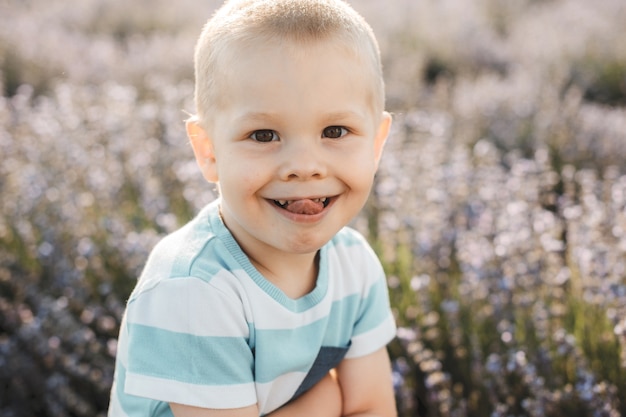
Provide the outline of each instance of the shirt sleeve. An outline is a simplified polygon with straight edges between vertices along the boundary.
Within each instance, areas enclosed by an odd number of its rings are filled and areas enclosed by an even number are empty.
[[[124,390],[127,394],[167,402],[173,402],[200,407],[221,409],[244,407],[257,403],[253,374],[254,358],[248,342],[250,333],[241,302],[234,294],[229,294],[200,279],[186,277],[168,279],[138,295],[129,302],[125,323],[127,339]]]
[[[365,243],[365,260],[360,264],[361,270],[359,271],[360,279],[365,282],[357,319],[354,324],[350,348],[345,358],[356,358],[372,353],[387,345],[396,336],[396,326],[394,317],[391,310],[386,278],[381,264],[371,248]]]

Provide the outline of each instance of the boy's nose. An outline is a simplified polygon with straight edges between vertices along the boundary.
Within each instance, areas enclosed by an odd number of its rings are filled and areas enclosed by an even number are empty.
[[[290,146],[290,149],[286,149],[280,169],[279,175],[282,180],[306,180],[325,177],[327,174],[327,166],[320,149],[314,145],[309,145],[299,144]]]

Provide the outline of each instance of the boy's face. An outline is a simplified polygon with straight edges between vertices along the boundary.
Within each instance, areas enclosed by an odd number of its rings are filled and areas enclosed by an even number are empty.
[[[193,123],[188,123],[188,130],[197,160],[207,180],[219,183],[222,200],[222,215],[226,224],[246,253],[253,258],[291,254],[313,254],[357,214],[367,199],[390,124],[390,115],[375,111],[373,79],[366,60],[357,57],[332,41],[321,41],[301,46],[286,43],[282,46],[259,42],[244,48],[236,48],[229,60],[225,84],[220,86],[220,93],[225,96],[225,104],[213,110],[206,131]]]

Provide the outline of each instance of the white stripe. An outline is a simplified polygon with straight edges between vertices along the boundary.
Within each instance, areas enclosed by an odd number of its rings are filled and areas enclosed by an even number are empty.
[[[331,268],[336,268],[332,271],[337,278],[335,283],[336,287],[333,297],[334,302],[348,296],[358,294],[362,297],[366,296],[371,286],[376,283],[383,273],[377,259],[373,257],[365,247],[359,246],[351,246],[349,247],[339,247],[337,251],[329,251],[329,264]],[[366,289],[361,294],[360,289]]]
[[[390,314],[385,321],[375,328],[352,338],[352,343],[345,357],[346,359],[361,357],[374,352],[385,345],[395,337],[396,328],[394,317]]]
[[[247,337],[249,330],[240,300],[233,294],[226,294],[215,288],[211,284],[197,278],[176,278],[163,281],[157,286],[148,291],[144,292],[129,304],[127,310],[127,322],[201,336]]]
[[[132,395],[150,398],[158,398],[162,401],[178,403],[203,408],[217,408],[222,409],[246,407],[257,403],[253,381],[246,384],[218,386],[210,386],[198,385],[171,380],[136,374],[127,372],[126,377],[125,392]]]
[[[293,372],[280,376],[271,382],[265,383],[256,383],[256,388],[260,415],[267,414],[279,408],[292,398],[294,394],[306,376],[306,373],[297,372]]]
[[[128,329],[126,323],[126,314],[124,314],[120,327],[120,331],[118,337],[116,357],[116,361],[121,364],[124,368],[128,368],[128,349],[127,345],[128,333]]]

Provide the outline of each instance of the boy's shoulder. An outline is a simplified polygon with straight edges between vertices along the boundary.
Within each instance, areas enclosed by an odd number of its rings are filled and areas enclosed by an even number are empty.
[[[161,252],[176,253],[177,257],[179,261],[190,260],[184,258],[191,258],[202,252],[205,247],[220,234],[219,223],[221,223],[219,215],[219,209],[218,202],[216,201],[205,207],[192,219],[180,228],[172,233],[164,237],[155,247],[153,252]]]
[[[341,229],[333,237],[329,243],[332,245],[342,245],[346,246],[363,245],[368,245],[366,238],[362,234],[356,230],[348,226],[346,226]]]
[[[182,227],[161,239],[152,250],[140,277],[137,289],[150,287],[163,280],[176,278],[189,277],[208,280],[218,272],[224,270],[228,263],[222,260],[229,257],[228,249],[222,244],[219,238],[221,232],[219,213],[217,202],[213,202],[201,210],[198,215]]]
[[[326,246],[326,254],[331,265],[340,265],[341,270],[362,271],[367,271],[380,273],[382,266],[378,257],[366,238],[358,231],[349,227],[344,227],[330,240]]]

